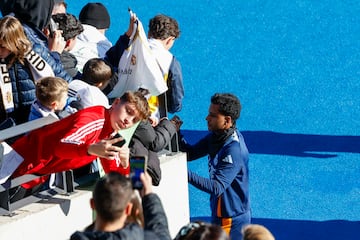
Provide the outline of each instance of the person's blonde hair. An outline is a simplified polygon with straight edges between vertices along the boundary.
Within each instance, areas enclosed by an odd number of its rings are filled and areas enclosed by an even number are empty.
[[[33,46],[26,36],[23,27],[18,19],[12,16],[5,16],[0,19],[0,46],[4,47],[10,51],[9,59],[8,64],[10,67],[17,59],[21,64],[25,64],[24,63],[25,56]]]
[[[242,229],[243,240],[275,240],[275,239],[271,232],[264,226],[257,224],[247,224],[249,225],[245,225]]]
[[[48,107],[49,106],[50,106],[52,102],[56,101],[60,101],[64,94],[67,94],[68,90],[68,83],[63,79],[59,77],[46,77],[39,79],[36,83],[36,97],[39,102],[43,105]]]

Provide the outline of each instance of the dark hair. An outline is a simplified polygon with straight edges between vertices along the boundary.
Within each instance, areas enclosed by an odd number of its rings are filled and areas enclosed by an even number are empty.
[[[59,30],[63,30],[62,35],[63,36],[65,41],[74,38],[82,32],[84,31],[83,27],[81,23],[74,15],[66,13],[58,13],[60,14],[56,14],[52,15],[52,18],[57,24],[58,22]]]
[[[148,36],[156,39],[160,39],[163,40],[169,37],[173,37],[177,38],[180,36],[180,32],[178,24],[176,20],[175,19],[165,15],[159,14],[161,15],[157,15],[151,19],[150,18],[149,25],[149,29]]]
[[[240,101],[235,95],[228,93],[215,93],[211,98],[211,103],[214,104],[219,105],[219,112],[222,114],[226,116],[230,116],[232,119],[234,125],[236,121],[240,116],[241,109],[242,107]]]
[[[84,66],[83,69],[82,79],[86,82],[91,85],[96,85],[100,83],[104,84],[109,81],[113,77],[114,73],[112,66],[106,61],[104,59],[100,58],[92,58],[87,61]]]
[[[200,222],[192,222],[182,227],[176,236],[174,240],[228,240],[230,239],[226,232],[218,225],[208,223]]]
[[[126,177],[116,172],[110,172],[102,178],[98,180],[93,191],[93,197],[96,213],[99,216],[104,220],[111,222],[119,218],[123,213],[128,203],[130,202],[133,192],[131,181]]]

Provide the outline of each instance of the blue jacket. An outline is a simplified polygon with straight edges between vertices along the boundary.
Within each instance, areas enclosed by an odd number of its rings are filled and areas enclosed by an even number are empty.
[[[31,105],[36,97],[35,92],[35,86],[32,75],[30,69],[26,66],[16,61],[8,70],[10,79],[11,79],[12,89],[13,96],[14,108],[13,112],[9,113],[7,117],[11,117],[15,120],[16,124],[27,122],[30,110]],[[1,117],[5,117],[4,115]]]
[[[226,141],[222,147],[213,158],[209,157],[208,165],[209,171],[209,178],[205,178],[190,171],[188,171],[188,182],[197,188],[210,194],[210,205],[213,217],[234,217],[242,214],[250,210],[249,188],[248,157],[249,154],[243,137],[237,129]],[[209,154],[210,141],[212,137],[212,132],[193,146],[187,145],[188,159],[190,161],[205,155]]]

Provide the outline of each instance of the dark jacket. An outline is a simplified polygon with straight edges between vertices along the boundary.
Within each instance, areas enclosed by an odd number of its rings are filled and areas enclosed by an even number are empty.
[[[126,48],[129,46],[129,41],[130,41],[129,37],[125,34],[124,34],[120,36],[115,45],[112,46],[106,53],[104,59],[106,61],[112,66],[114,73],[109,83],[106,88],[101,91],[103,91],[105,95],[107,95],[112,91],[113,87],[117,84],[118,80],[118,67],[121,56]],[[109,101],[111,102],[113,99]]]
[[[148,166],[147,171],[152,178],[153,185],[158,186],[160,182],[161,178],[161,174],[160,161],[157,153],[165,148],[170,142],[172,138],[176,132],[176,127],[169,120],[163,119],[154,129],[148,121],[140,123],[137,128],[129,144],[131,156],[148,156]]]
[[[214,133],[210,133],[195,144],[193,145],[188,144],[183,140],[181,143],[181,149],[188,154],[188,162],[204,156],[208,155],[208,160],[209,178],[204,177],[188,170],[188,182],[199,189],[210,194],[210,205],[212,213],[212,217],[222,217],[227,218],[234,217],[250,212],[249,181],[249,170],[248,168],[249,154],[245,141],[239,130],[235,129],[233,133],[222,141],[219,140]],[[220,145],[219,142],[225,142]]]
[[[76,67],[77,65],[77,60],[75,56],[71,53],[69,51],[65,51],[65,49],[61,54],[60,56],[61,62],[65,71],[74,79],[79,79],[81,78],[81,74]]]
[[[170,65],[168,77],[167,82],[168,90],[165,92],[167,100],[166,103],[167,111],[171,113],[173,113],[180,112],[182,108],[182,101],[184,97],[184,91],[183,80],[182,71],[180,63],[176,58],[175,55]]]
[[[128,36],[126,34],[122,34],[117,41],[106,53],[104,59],[113,66],[117,69],[119,64],[120,59],[122,55],[126,48],[128,48],[130,40]]]
[[[70,240],[91,240],[95,239],[100,240],[115,240],[126,239],[147,240],[145,239],[154,240],[160,239],[167,240],[171,238],[168,228],[168,224],[166,215],[159,197],[155,193],[143,196],[142,203],[144,215],[144,222],[145,224],[144,229],[140,226],[136,224],[128,224],[123,228],[117,231],[113,232],[88,231],[82,232],[77,231],[71,236]]]

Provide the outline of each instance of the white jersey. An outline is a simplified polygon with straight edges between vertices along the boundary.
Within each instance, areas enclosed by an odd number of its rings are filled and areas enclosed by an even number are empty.
[[[69,90],[68,94],[70,97],[74,97],[78,99],[80,103],[84,108],[92,106],[100,105],[105,107],[108,108],[110,107],[108,98],[107,97],[98,87],[94,86],[91,85],[81,80],[74,80],[69,83]]]

